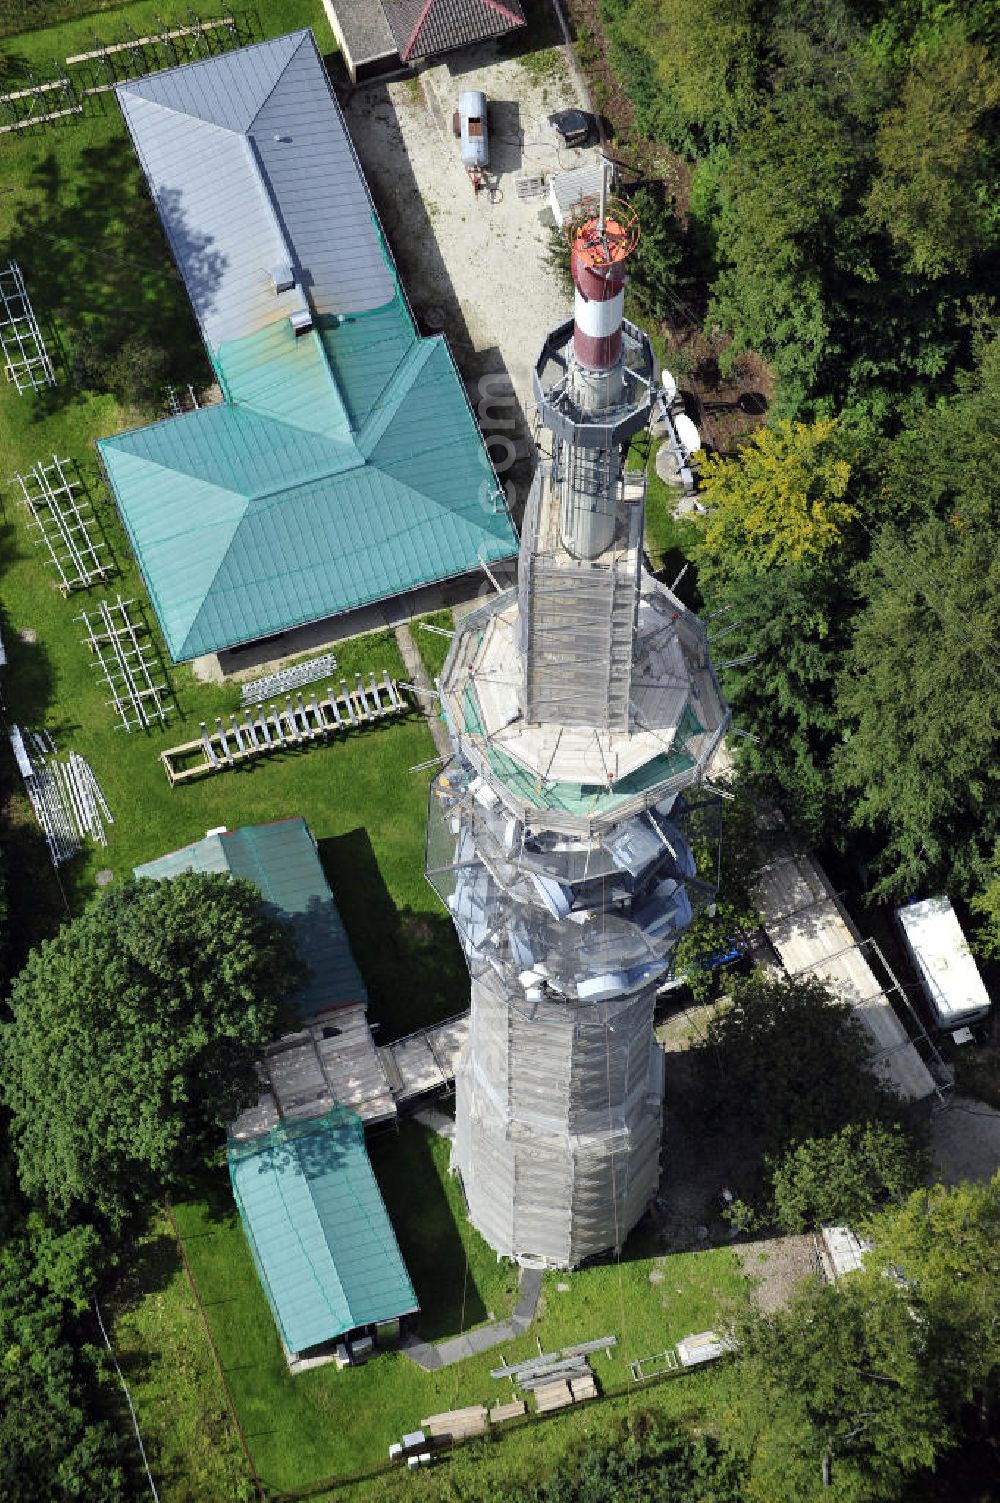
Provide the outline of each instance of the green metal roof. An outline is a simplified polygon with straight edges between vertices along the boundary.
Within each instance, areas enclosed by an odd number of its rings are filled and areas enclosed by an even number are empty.
[[[360,1327],[416,1311],[416,1297],[368,1158],[360,1117],[338,1106],[322,1118],[284,1123],[267,1135],[241,1144],[230,1139],[228,1161],[233,1190],[262,1285],[288,1351],[300,1353]]]
[[[260,891],[269,910],[293,927],[299,956],[313,971],[310,980],[287,1000],[304,1020],[327,1008],[352,1003],[367,1004],[367,992],[320,863],[315,843],[304,819],[295,818],[208,836],[182,849],[135,868],[135,876],[169,880],[182,872],[226,872],[252,882]]]
[[[177,662],[346,611],[513,555],[517,536],[445,340],[418,338],[399,294],[387,307],[337,321],[328,318],[310,333],[296,338],[287,319],[220,346],[214,358],[225,402],[99,441],[100,454],[172,656]]]

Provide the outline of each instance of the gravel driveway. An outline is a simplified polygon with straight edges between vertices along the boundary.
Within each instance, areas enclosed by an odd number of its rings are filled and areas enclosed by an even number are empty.
[[[460,54],[421,73],[417,79],[358,86],[344,102],[346,118],[415,311],[427,331],[443,327],[476,404],[476,381],[484,374],[509,374],[523,416],[530,413],[530,372],[546,331],[571,315],[571,298],[550,265],[551,219],[545,212],[548,197],[519,198],[515,179],[550,175],[597,159],[594,151],[565,149],[545,117],[554,110],[582,103],[560,48],[523,59],[498,59],[493,45]],[[451,120],[460,90],[484,89],[489,102],[491,139],[489,188],[476,194],[462,166]],[[492,458],[503,461],[503,444],[498,444]]]

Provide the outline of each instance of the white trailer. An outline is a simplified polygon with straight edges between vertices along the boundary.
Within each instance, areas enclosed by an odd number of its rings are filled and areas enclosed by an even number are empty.
[[[935,1020],[942,1029],[955,1030],[970,1026],[985,1019],[991,1007],[991,1001],[956,915],[948,898],[940,896],[905,905],[895,911],[903,938]]]

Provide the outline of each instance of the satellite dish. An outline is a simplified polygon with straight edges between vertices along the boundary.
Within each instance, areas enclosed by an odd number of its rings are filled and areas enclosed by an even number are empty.
[[[669,371],[663,370],[661,380],[663,398],[668,406],[673,402],[677,394],[677,384],[675,379]]]
[[[679,441],[689,455],[701,448],[701,441],[698,429],[694,423],[687,415],[682,413],[677,416],[674,420],[676,430]]]

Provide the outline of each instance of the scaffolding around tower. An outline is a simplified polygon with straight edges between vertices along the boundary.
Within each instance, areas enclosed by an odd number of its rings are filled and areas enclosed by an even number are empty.
[[[707,802],[696,790],[725,733],[729,715],[712,667],[705,626],[642,567],[645,475],[628,470],[629,441],[647,428],[658,394],[651,341],[623,317],[626,266],[639,234],[635,215],[603,194],[569,226],[575,294],[574,319],[549,334],[534,370],[540,461],[529,496],[521,542],[518,588],[494,596],[459,622],[438,683],[455,755],[431,785],[425,870],[453,920],[470,969],[470,1032],[456,1069],[456,1128],[452,1163],[461,1177],[471,1220],[498,1252],[531,1266],[570,1267],[622,1245],[659,1188],[664,1062],[652,1028],[655,998],[673,980],[673,947],[718,889],[718,855],[704,824]]]

